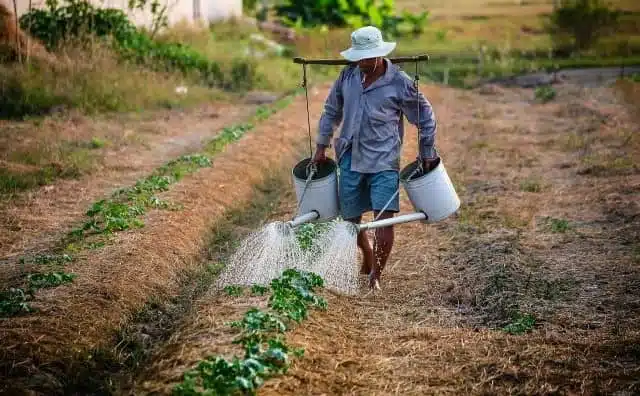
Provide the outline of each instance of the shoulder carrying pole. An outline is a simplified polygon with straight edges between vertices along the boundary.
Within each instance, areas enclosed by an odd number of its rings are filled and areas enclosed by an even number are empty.
[[[328,65],[348,65],[356,63],[352,62],[345,59],[307,59],[300,57],[296,57],[293,59],[293,63],[307,65],[305,64]],[[387,58],[393,63],[403,63],[425,61],[429,61],[429,56],[426,54],[420,54],[422,55],[408,56],[395,57]]]

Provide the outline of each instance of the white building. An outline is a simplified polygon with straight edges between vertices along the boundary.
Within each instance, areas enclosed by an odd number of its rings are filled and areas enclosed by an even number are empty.
[[[206,23],[226,20],[235,17],[242,17],[242,0],[159,0],[161,6],[167,5],[167,18],[170,26],[180,22],[195,23],[202,22]],[[128,0],[90,0],[88,1],[98,7],[119,8],[126,12],[134,23],[140,26],[151,26],[152,16],[148,8],[143,12],[139,10],[135,11],[128,10]],[[20,16],[29,10],[29,2],[33,8],[40,8],[45,7],[45,0],[17,0],[18,15]],[[13,0],[0,0],[0,2],[6,5],[8,9],[13,10],[14,8]],[[150,4],[152,0],[148,0]]]

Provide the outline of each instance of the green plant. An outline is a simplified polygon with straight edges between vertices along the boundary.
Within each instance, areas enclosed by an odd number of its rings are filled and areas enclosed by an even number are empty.
[[[241,286],[235,285],[225,286],[224,290],[227,295],[234,296],[239,296],[243,295],[244,291],[243,287]]]
[[[303,27],[331,26],[338,27],[344,27],[348,26],[355,29],[367,25],[378,26],[382,31],[393,35],[405,33],[421,33],[428,19],[428,11],[417,15],[405,12],[400,17],[394,14],[394,0],[359,0],[355,1],[339,0],[325,0],[313,2],[301,0],[288,0],[275,6],[275,12],[288,26]]]
[[[520,189],[523,191],[528,192],[532,192],[536,193],[542,191],[542,186],[540,181],[536,178],[528,178],[520,182]]]
[[[27,303],[34,297],[31,291],[25,291],[19,288],[12,288],[7,291],[0,293],[0,317],[6,317],[15,316],[20,314],[33,312],[33,308]]]
[[[551,231],[555,233],[564,233],[571,229],[570,223],[567,220],[563,219],[558,219],[552,218],[551,220],[550,218],[550,223]]]
[[[240,124],[229,127],[224,128],[216,137],[209,141],[206,147],[206,151],[211,154],[215,154],[221,151],[223,147],[230,143],[238,140],[247,132],[253,129],[255,125],[248,123]]]
[[[536,324],[536,320],[534,316],[530,314],[523,314],[518,312],[513,315],[512,322],[508,324],[501,329],[508,334],[516,335],[520,335],[528,332],[532,330]]]
[[[179,71],[185,74],[195,73],[198,77],[210,85],[226,88],[235,88],[235,84],[242,82],[241,88],[249,87],[255,79],[253,67],[246,62],[236,61],[232,68],[232,75],[230,81],[226,80],[218,63],[213,62],[197,51],[183,44],[157,41],[152,37],[157,29],[164,25],[162,14],[167,11],[155,0],[150,3],[146,0],[131,0],[130,5],[134,8],[143,8],[149,4],[154,15],[153,30],[150,35],[137,29],[122,10],[107,8],[96,8],[85,0],[65,0],[67,5],[61,5],[55,0],[47,0],[45,9],[34,9],[20,17],[20,27],[44,43],[50,49],[56,48],[61,42],[78,39],[83,40],[90,36],[109,39],[122,58],[146,65],[160,71]]]
[[[569,41],[573,49],[580,51],[592,48],[599,39],[604,35],[614,30],[617,25],[621,12],[613,9],[603,0],[561,0],[559,4],[555,6],[550,18],[547,28],[557,45],[561,46],[565,45]]]
[[[97,137],[93,137],[90,142],[89,144],[92,149],[98,149],[102,148],[106,145],[106,141]]]
[[[302,225],[295,229],[296,238],[300,246],[303,250],[307,250],[311,248],[313,244],[316,239],[322,232],[326,230],[328,226],[323,223],[307,223]]]
[[[224,395],[245,394],[254,395],[259,387],[269,378],[286,372],[290,364],[289,354],[302,357],[304,350],[290,347],[286,342],[282,334],[291,327],[289,321],[300,322],[306,315],[306,311],[310,305],[326,310],[326,301],[313,293],[314,289],[323,286],[322,278],[312,273],[290,269],[283,272],[282,276],[271,281],[271,289],[273,293],[270,297],[268,306],[272,311],[263,311],[255,307],[248,310],[241,320],[229,323],[232,328],[240,329],[240,333],[233,342],[244,348],[244,358],[234,356],[230,361],[220,356],[210,356],[203,360],[193,369],[185,373],[183,381],[174,388],[174,396],[196,395]]]
[[[265,294],[269,291],[269,288],[265,286],[259,285],[253,285],[251,288],[251,293],[254,295],[259,295],[261,296]]]
[[[55,255],[57,254],[37,254],[31,258],[23,257],[19,259],[20,264],[31,263],[41,265],[53,265],[60,266],[73,261],[73,257],[67,254]]]
[[[556,90],[553,87],[545,85],[543,86],[537,87],[535,90],[535,99],[543,103],[549,102],[555,98],[557,94]]]
[[[144,224],[138,217],[144,214],[148,208],[171,208],[168,203],[159,199],[155,194],[169,189],[169,185],[177,182],[185,175],[193,172],[200,168],[212,166],[209,158],[203,155],[196,154],[194,155],[184,155],[161,166],[152,174],[144,179],[137,181],[133,187],[125,188],[116,191],[110,199],[103,199],[94,203],[86,213],[90,218],[82,227],[72,231],[70,237],[75,238],[81,238],[87,233],[100,233],[107,234],[132,228],[142,227]]]
[[[78,276],[75,274],[71,274],[63,272],[50,272],[46,273],[36,273],[28,275],[27,279],[29,283],[29,289],[36,289],[56,287],[66,283],[72,282]]]

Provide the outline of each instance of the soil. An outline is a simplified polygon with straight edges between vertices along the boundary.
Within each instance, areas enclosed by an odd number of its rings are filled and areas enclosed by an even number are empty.
[[[436,224],[410,223],[396,226],[394,249],[382,277],[382,291],[350,297],[324,293],[329,303],[327,312],[316,311],[287,337],[291,344],[306,348],[304,357],[295,361],[287,375],[266,381],[260,395],[513,394],[636,394],[640,392],[640,141],[636,103],[626,103],[614,88],[607,86],[585,88],[566,83],[555,86],[559,94],[551,103],[535,103],[533,90],[488,86],[468,91],[426,85],[423,91],[433,104],[438,120],[437,146],[463,204],[457,214]],[[300,156],[290,141],[306,137],[306,111],[300,99],[225,151],[210,169],[201,170],[172,189],[166,196],[185,205],[185,210],[169,214],[158,211],[149,214],[146,228],[121,235],[114,246],[73,266],[79,282],[42,294],[43,313],[3,321],[0,325],[3,360],[24,377],[13,386],[35,389],[32,378],[54,382],[55,366],[74,349],[109,348],[109,335],[150,297],[171,292],[177,271],[195,266],[211,222],[232,205],[247,199],[251,185],[264,179],[255,167],[241,166],[260,158],[261,169],[290,169]],[[133,384],[115,394],[169,394],[186,370],[208,355],[235,352],[226,323],[258,301],[226,297],[213,290],[197,302],[195,310],[181,319],[171,337],[154,346],[148,364],[135,373]],[[327,90],[326,86],[312,95],[312,123],[316,123]],[[403,166],[415,159],[415,139],[405,139]],[[296,202],[288,202],[273,212],[272,220],[290,217]],[[401,212],[411,211],[411,204],[402,190]],[[534,324],[522,325],[524,318],[535,318]]]

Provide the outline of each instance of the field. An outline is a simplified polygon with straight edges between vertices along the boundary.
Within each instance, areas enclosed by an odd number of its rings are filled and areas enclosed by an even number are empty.
[[[299,65],[291,63],[291,55],[332,58],[349,45],[349,29],[299,29],[295,41],[283,41],[284,55],[269,54],[255,42],[255,34],[277,37],[240,22],[221,23],[204,30],[180,26],[163,33],[157,40],[186,43],[222,69],[222,83],[210,87],[193,76],[119,60],[103,43],[66,43],[51,66],[0,63],[0,91],[4,96],[0,129],[0,351],[0,395],[134,395],[189,394],[192,368],[213,373],[215,356],[242,358],[244,350],[235,340],[268,335],[270,363],[243,371],[243,382],[265,367],[278,372],[257,389],[260,395],[590,394],[640,394],[640,74],[634,74],[640,41],[639,6],[635,1],[617,2],[626,11],[620,31],[599,43],[594,53],[577,58],[528,59],[513,52],[546,52],[552,43],[541,26],[552,5],[542,1],[397,1],[399,9],[418,11],[428,7],[432,18],[419,38],[398,38],[398,53],[429,52],[433,62],[421,68],[421,90],[432,103],[438,120],[437,146],[463,205],[455,215],[435,224],[409,223],[397,226],[394,247],[379,292],[345,296],[316,285],[303,292],[284,283],[248,290],[215,288],[215,281],[242,239],[269,222],[290,219],[297,209],[290,169],[309,153],[308,127],[313,133],[337,67],[309,68],[309,121]],[[616,65],[615,76],[599,77],[597,71],[530,88],[506,78],[518,72],[557,66]],[[416,155],[415,127],[407,125],[402,164],[410,163]],[[281,323],[249,312],[252,307],[291,315]],[[479,66],[477,60],[482,47],[504,54]],[[411,202],[401,191],[401,212],[412,212]],[[620,42],[629,43],[630,54],[615,53]],[[257,60],[242,54],[264,52]]]

